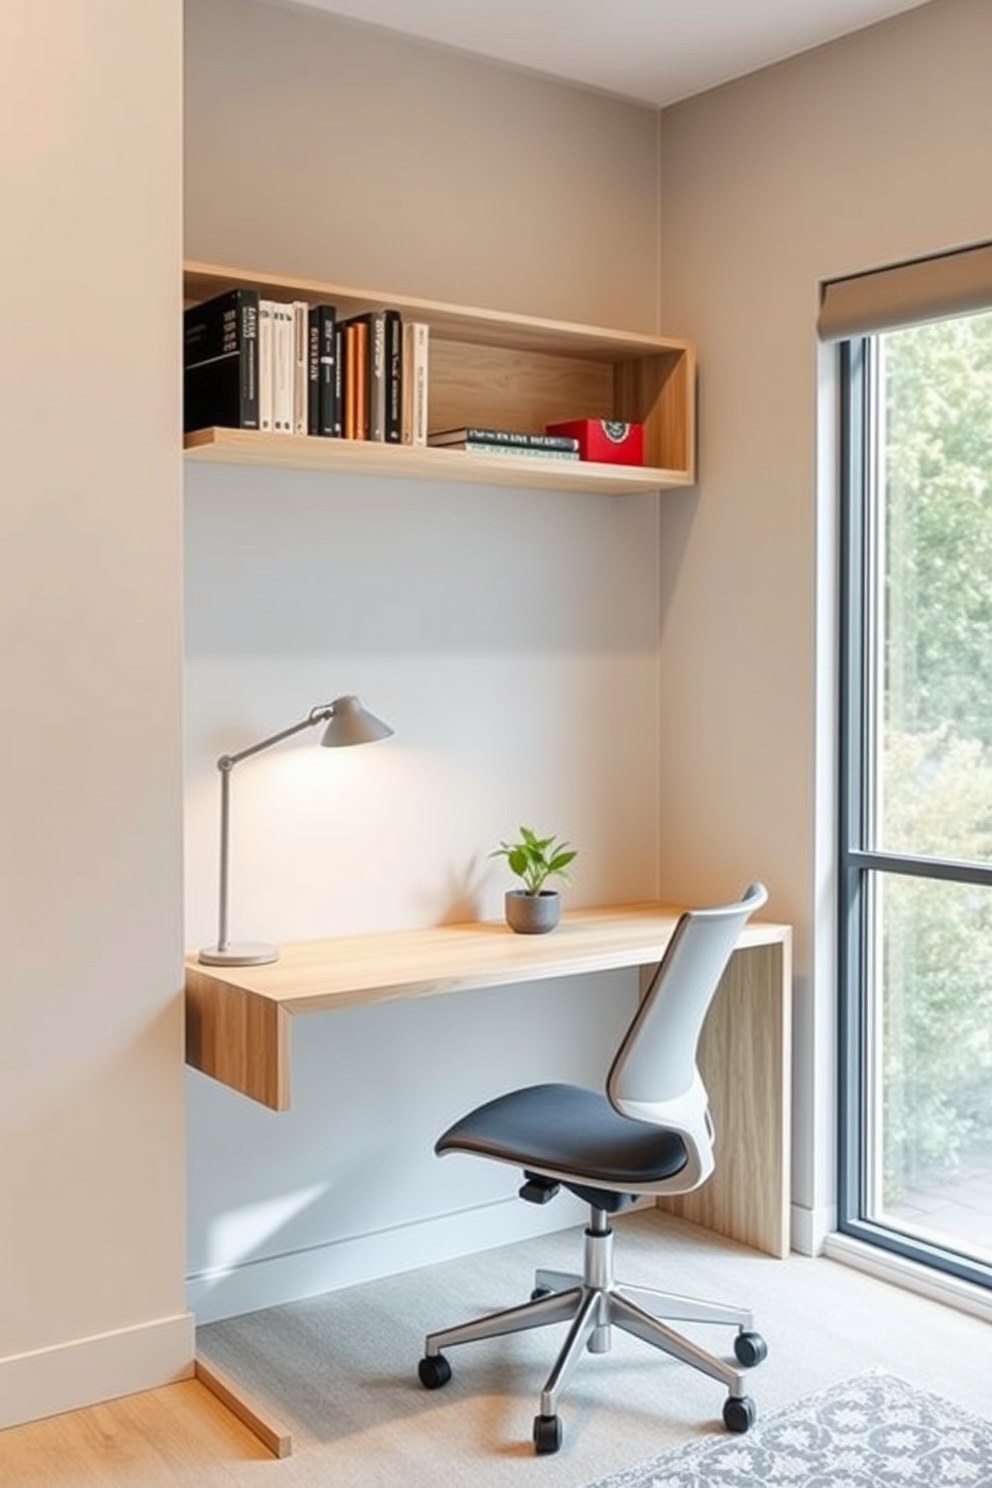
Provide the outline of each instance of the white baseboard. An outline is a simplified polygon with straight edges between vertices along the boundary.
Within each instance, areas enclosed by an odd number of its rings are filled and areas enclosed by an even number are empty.
[[[196,1274],[187,1278],[187,1302],[200,1325],[457,1258],[586,1222],[589,1207],[563,1191],[552,1205],[540,1206],[519,1202],[515,1197],[375,1233],[343,1238],[305,1249],[255,1260],[233,1268]]]
[[[823,1252],[827,1239],[836,1229],[837,1218],[835,1205],[823,1206],[816,1210],[793,1204],[790,1207],[790,1249],[805,1256],[817,1256]]]
[[[0,1429],[100,1403],[106,1400],[171,1383],[194,1375],[195,1321],[190,1311],[175,1316],[0,1359]]]
[[[839,1232],[828,1236],[824,1251],[828,1258],[853,1266],[879,1279],[904,1288],[985,1320],[992,1323],[992,1297],[987,1289]]]

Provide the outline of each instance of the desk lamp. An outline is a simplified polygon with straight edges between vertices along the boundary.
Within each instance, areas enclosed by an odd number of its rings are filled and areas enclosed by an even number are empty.
[[[217,944],[199,951],[199,962],[210,965],[261,965],[276,961],[279,956],[279,947],[262,943],[230,943],[228,933],[229,797],[231,772],[237,764],[310,727],[326,722],[327,726],[319,742],[325,747],[348,746],[372,742],[389,737],[394,730],[363,708],[358,697],[347,695],[316,707],[301,721],[236,753],[221,755],[216,762],[221,778],[219,926]]]

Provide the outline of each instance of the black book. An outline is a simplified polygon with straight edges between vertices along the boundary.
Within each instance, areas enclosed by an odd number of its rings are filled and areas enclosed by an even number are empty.
[[[433,431],[428,436],[428,445],[439,447],[472,444],[504,445],[522,453],[535,450],[563,452],[574,452],[578,450],[578,440],[572,436],[497,428],[470,427]]]
[[[333,433],[334,437],[341,437],[344,431],[343,426],[345,406],[345,333],[343,323],[339,320],[334,327],[334,412],[335,416]]]
[[[337,338],[336,306],[321,303],[310,307],[308,330],[308,430],[311,434],[331,437],[340,434],[340,420],[338,411]]]
[[[385,397],[384,438],[387,443],[398,443],[402,442],[403,396],[403,329],[401,314],[396,309],[386,309],[385,313],[385,382],[386,386]]]
[[[254,290],[241,288],[228,291],[184,311],[184,431],[213,427],[259,429],[258,346],[258,320],[259,294]]]

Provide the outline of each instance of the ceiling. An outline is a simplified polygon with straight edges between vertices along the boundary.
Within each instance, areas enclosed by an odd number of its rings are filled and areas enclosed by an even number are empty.
[[[440,45],[661,108],[919,5],[926,0],[295,0],[310,7]]]

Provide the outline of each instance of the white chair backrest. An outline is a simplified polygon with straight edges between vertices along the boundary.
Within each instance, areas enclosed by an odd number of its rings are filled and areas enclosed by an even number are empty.
[[[614,1107],[623,1114],[680,1131],[690,1151],[685,1190],[699,1185],[712,1170],[712,1133],[706,1093],[697,1069],[697,1048],[703,1021],[746,920],[768,900],[767,890],[760,882],[750,885],[739,901],[723,906],[685,911],[680,918],[653,979],[616,1054],[607,1079],[607,1094]]]

